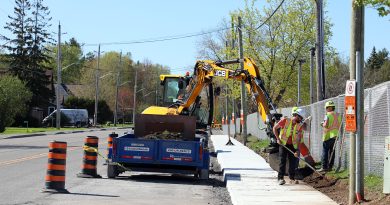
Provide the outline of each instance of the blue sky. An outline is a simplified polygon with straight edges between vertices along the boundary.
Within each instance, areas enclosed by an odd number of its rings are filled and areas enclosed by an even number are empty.
[[[102,0],[46,0],[45,4],[49,6],[53,20],[52,31],[56,33],[58,21],[61,21],[63,32],[67,33],[61,39],[66,40],[74,36],[79,42],[88,44],[97,43],[130,41],[154,38],[164,36],[172,36],[180,34],[188,34],[211,30],[219,27],[223,19],[228,17],[229,11],[244,7],[244,0],[201,0],[193,1],[173,0],[157,1],[145,0],[141,1],[117,0],[106,1]],[[171,41],[141,44],[101,46],[101,51],[120,51],[124,53],[131,52],[133,59],[142,61],[146,58],[155,63],[166,65],[173,69],[173,73],[184,73],[187,68],[193,66],[196,60],[197,52],[197,43],[201,40],[201,36]],[[327,15],[334,25],[332,31],[331,45],[344,57],[349,57],[349,48],[351,13],[351,0],[328,0]],[[374,9],[367,8],[366,12],[365,29],[365,57],[369,55],[373,46],[390,50],[390,17],[380,18]],[[8,20],[7,15],[13,13],[14,0],[1,0],[0,13],[0,34],[9,34],[3,27]],[[97,50],[97,46],[85,46],[84,52]],[[259,6],[263,5],[265,1],[259,1]]]

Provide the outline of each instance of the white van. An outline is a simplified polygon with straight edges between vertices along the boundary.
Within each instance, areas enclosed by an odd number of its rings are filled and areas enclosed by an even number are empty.
[[[61,112],[62,116],[66,116],[65,120],[61,118],[61,126],[67,126],[84,127],[88,127],[89,125],[88,111],[85,109],[61,109]],[[56,116],[57,110],[55,110],[49,115],[43,119],[42,124],[45,126],[55,126],[56,122]]]

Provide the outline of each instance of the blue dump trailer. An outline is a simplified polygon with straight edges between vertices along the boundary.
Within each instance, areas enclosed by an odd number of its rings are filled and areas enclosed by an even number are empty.
[[[209,134],[205,131],[195,129],[195,119],[187,116],[167,116],[157,117],[150,115],[138,115],[134,134],[127,134],[113,139],[112,149],[109,153],[109,162],[107,168],[107,174],[109,178],[114,178],[127,170],[143,172],[158,172],[169,173],[192,174],[196,177],[202,179],[208,179],[209,173],[209,153],[208,144]],[[170,132],[179,133],[179,137],[175,139],[158,139],[162,132]],[[145,136],[151,137],[154,139],[145,139]]]

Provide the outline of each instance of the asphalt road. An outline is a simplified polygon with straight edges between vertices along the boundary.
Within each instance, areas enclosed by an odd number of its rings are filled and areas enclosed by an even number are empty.
[[[211,175],[210,179],[205,181],[197,180],[190,176],[150,173],[132,173],[128,172],[121,175],[116,179],[108,179],[106,176],[106,166],[102,165],[104,161],[101,157],[98,162],[98,173],[104,178],[98,179],[79,178],[75,176],[81,171],[82,159],[83,155],[82,150],[83,141],[86,136],[90,135],[99,137],[99,149],[105,153],[107,136],[113,131],[96,131],[90,132],[29,137],[6,139],[0,139],[0,204],[112,204],[167,204],[171,205],[180,204],[209,204],[213,205],[222,204],[231,204],[229,195],[219,175]],[[41,192],[45,184],[44,180],[46,173],[48,146],[49,142],[55,140],[68,142],[66,169],[66,183],[65,188],[71,193],[67,194],[54,194]],[[125,130],[121,130],[116,132],[122,135]]]

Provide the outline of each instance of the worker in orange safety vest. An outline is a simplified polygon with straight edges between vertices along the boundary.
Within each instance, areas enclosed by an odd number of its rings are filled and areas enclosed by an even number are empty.
[[[295,178],[295,170],[298,165],[298,158],[300,154],[299,149],[299,144],[303,141],[302,132],[303,128],[306,127],[300,124],[303,120],[305,116],[304,110],[300,108],[294,108],[292,113],[293,117],[291,118],[286,117],[282,118],[279,122],[274,125],[273,131],[277,139],[277,143],[279,144],[279,155],[280,161],[279,165],[278,180],[279,185],[282,185],[286,183],[284,179],[285,172],[287,159],[288,157],[289,163],[289,170],[288,168],[290,183],[298,184],[299,182]],[[291,150],[294,154],[288,151],[287,149]],[[280,128],[280,134],[279,130]]]

